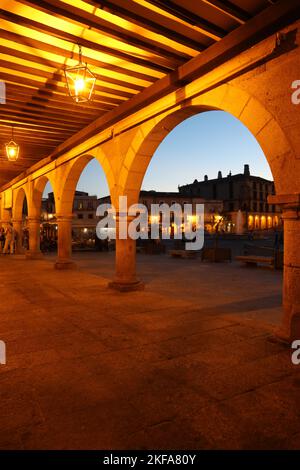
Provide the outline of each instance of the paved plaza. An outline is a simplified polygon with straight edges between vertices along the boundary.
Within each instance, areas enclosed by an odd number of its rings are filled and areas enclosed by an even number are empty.
[[[43,260],[27,261],[21,256],[0,256],[0,285],[1,298],[0,337],[7,345],[7,365],[0,365],[0,449],[263,449],[300,448],[300,366],[291,365],[291,348],[276,339],[274,332],[280,320],[282,273],[266,269],[245,268],[237,264],[206,264],[197,259],[190,260],[172,259],[165,255],[150,256],[138,254],[138,271],[146,286],[145,292],[119,293],[106,288],[113,275],[113,253],[75,254],[78,267],[75,271],[57,271],[53,269],[53,256],[45,256]]]

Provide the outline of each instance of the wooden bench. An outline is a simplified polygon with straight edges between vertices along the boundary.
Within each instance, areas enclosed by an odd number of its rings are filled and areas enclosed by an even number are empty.
[[[259,264],[266,264],[272,266],[274,266],[274,257],[268,257],[252,255],[244,255],[242,256],[238,256],[237,255],[236,260],[246,263],[247,266],[252,266],[250,267],[256,266]]]
[[[192,250],[170,250],[169,253],[171,257],[178,258],[187,258],[191,259],[196,258],[196,252]]]

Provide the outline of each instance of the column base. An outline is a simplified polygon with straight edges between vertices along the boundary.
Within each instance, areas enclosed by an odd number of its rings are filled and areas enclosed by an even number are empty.
[[[114,281],[112,281],[108,283],[108,288],[116,290],[120,292],[126,292],[139,291],[144,290],[145,286],[143,282],[139,281],[127,282],[129,283]]]
[[[77,267],[76,263],[74,261],[70,260],[59,259],[55,261],[54,267],[55,269],[60,270],[69,270],[76,269]]]
[[[275,333],[277,337],[283,341],[290,343],[296,339],[300,339],[300,304],[296,304],[294,305],[289,305],[284,307],[284,314],[281,326],[276,329]]]
[[[43,257],[43,253],[39,251],[37,252],[33,252],[27,251],[25,254],[25,258],[29,260],[33,260],[42,259]]]
[[[291,343],[292,341],[291,336],[289,331],[282,327],[277,327],[274,331],[275,337],[279,340],[286,343]]]

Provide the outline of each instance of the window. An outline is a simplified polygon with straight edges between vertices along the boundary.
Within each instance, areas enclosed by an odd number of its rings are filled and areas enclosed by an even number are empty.
[[[89,213],[91,214],[88,214],[88,218],[91,219],[93,219],[93,214]]]
[[[83,219],[83,214],[78,214],[78,219]]]

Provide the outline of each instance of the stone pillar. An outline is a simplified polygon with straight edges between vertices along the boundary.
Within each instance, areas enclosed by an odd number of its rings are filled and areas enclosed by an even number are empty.
[[[29,238],[29,249],[26,253],[26,258],[29,259],[39,259],[43,256],[40,250],[40,217],[28,217],[27,220],[28,224]]]
[[[14,219],[12,222],[15,235],[15,252],[16,254],[20,254],[24,253],[24,250],[22,244],[23,233],[22,228],[22,220],[20,219]]]
[[[279,336],[286,340],[291,341],[295,339],[300,339],[300,194],[291,194],[293,195],[273,196],[269,197],[272,203],[281,205],[283,213],[284,239],[284,268],[283,291],[283,305],[284,313],[281,327],[279,332]]]
[[[121,292],[126,292],[138,290],[142,290],[144,288],[144,284],[136,278],[136,241],[130,238],[122,239],[119,238],[120,230],[119,231],[120,221],[120,216],[116,215],[116,247],[115,270],[115,276],[113,281],[108,284],[108,286]],[[127,228],[132,218],[134,217],[127,217]]]
[[[57,247],[58,253],[58,257],[55,263],[55,269],[74,269],[77,265],[71,260],[72,254],[72,225],[73,213],[68,215],[57,215],[58,233]]]

